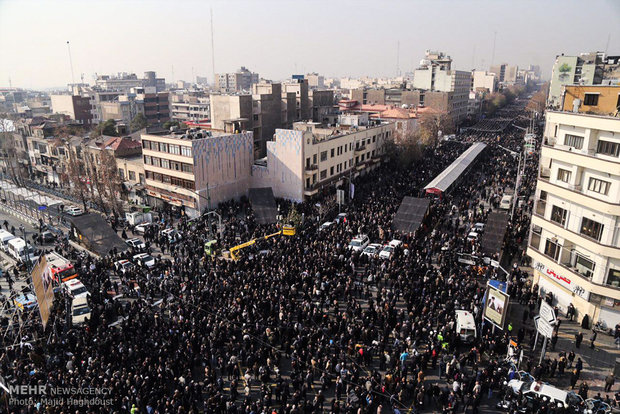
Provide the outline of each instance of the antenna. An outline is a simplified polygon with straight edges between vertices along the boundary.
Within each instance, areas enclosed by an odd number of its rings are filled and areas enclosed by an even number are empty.
[[[605,56],[607,56],[610,40],[611,34],[608,34],[608,35],[605,51]]]
[[[494,37],[492,53],[491,61],[490,65],[492,66],[494,62],[495,52],[496,45],[496,41],[497,31],[494,31]]]
[[[68,53],[70,65],[71,70],[71,74],[72,84],[74,84],[75,83],[74,78],[74,72],[73,68],[71,51],[70,47],[70,43],[69,41],[65,42],[67,43]]]
[[[396,64],[396,75],[399,76],[400,76],[399,58],[400,46],[400,41],[397,41],[397,47]]]
[[[213,25],[213,13],[212,8],[210,8],[211,20],[211,32],[212,60],[212,75],[213,83],[215,86],[215,70],[214,51],[214,44]]]

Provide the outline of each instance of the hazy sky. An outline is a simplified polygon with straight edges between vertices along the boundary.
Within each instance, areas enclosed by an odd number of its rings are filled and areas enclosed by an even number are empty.
[[[374,1],[304,0],[277,1],[255,0],[203,1],[63,0],[0,0],[0,86],[8,86],[10,77],[13,86],[31,88],[63,86],[72,81],[66,41],[70,41],[76,82],[84,74],[85,81],[92,82],[96,73],[136,72],[141,76],[144,71],[153,70],[168,80],[190,80],[193,75],[205,75],[212,80],[210,7],[213,11],[216,72],[232,71],[243,65],[269,79],[284,79],[294,73],[318,72],[326,76],[395,76],[397,67],[397,42],[400,41],[400,68],[402,72],[411,70],[423,58],[425,49],[439,50],[451,55],[456,69],[487,68],[491,63],[494,32],[498,32],[494,63],[505,62],[518,65],[539,64],[547,78],[556,55],[606,49],[609,36],[609,54],[620,54],[620,0],[542,0],[514,1],[492,0]]]

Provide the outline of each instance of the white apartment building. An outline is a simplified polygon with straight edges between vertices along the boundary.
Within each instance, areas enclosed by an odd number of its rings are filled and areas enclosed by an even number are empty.
[[[202,121],[206,119],[210,119],[210,101],[209,97],[196,97],[172,95],[170,104],[171,110],[171,119],[175,121],[184,122],[184,121],[193,122]]]
[[[486,71],[480,70],[473,70],[472,73],[472,85],[471,90],[475,91],[479,89],[485,89],[489,92],[495,92],[497,89],[497,78],[494,73],[490,73]]]
[[[267,156],[262,163],[256,163],[252,169],[252,187],[272,187],[275,197],[280,197],[299,202],[322,191],[332,191],[335,186],[342,184],[349,177],[355,177],[373,169],[380,164],[386,151],[385,143],[393,138],[395,124],[391,123],[354,127],[342,126],[337,128],[325,127],[319,123],[307,122],[298,122],[293,125],[293,130],[277,129],[274,140],[267,142]]]
[[[553,302],[564,312],[571,303],[576,307],[578,322],[587,314],[591,322],[604,321],[607,326],[613,328],[620,320],[620,118],[577,113],[548,111],[541,155],[539,177],[537,182],[535,207],[533,212],[529,244],[527,253],[532,259],[534,278],[542,294],[553,293]]]

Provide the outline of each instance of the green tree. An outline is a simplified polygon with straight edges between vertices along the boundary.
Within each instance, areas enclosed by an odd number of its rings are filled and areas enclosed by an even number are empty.
[[[119,136],[119,135],[116,129],[116,122],[112,119],[111,119],[99,124],[93,131],[91,136],[96,137],[103,135],[112,136]]]
[[[301,224],[302,218],[297,209],[295,204],[292,204],[292,205],[287,215],[285,224],[288,224],[293,226],[297,228],[299,228]]]
[[[164,123],[163,126],[164,129],[169,130],[172,126],[180,127],[180,123],[177,121],[168,121]]]
[[[132,120],[130,124],[131,131],[134,132],[147,127],[147,120],[144,114],[140,113],[138,113]]]

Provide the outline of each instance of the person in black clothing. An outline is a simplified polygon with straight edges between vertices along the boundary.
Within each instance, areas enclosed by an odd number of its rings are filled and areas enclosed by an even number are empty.
[[[583,338],[583,334],[580,332],[576,334],[575,335],[575,344],[576,348],[580,348],[580,346],[582,342]]]
[[[590,340],[590,348],[593,349],[594,349],[595,345],[594,344],[597,338],[597,332],[594,330],[592,330],[592,334]]]

